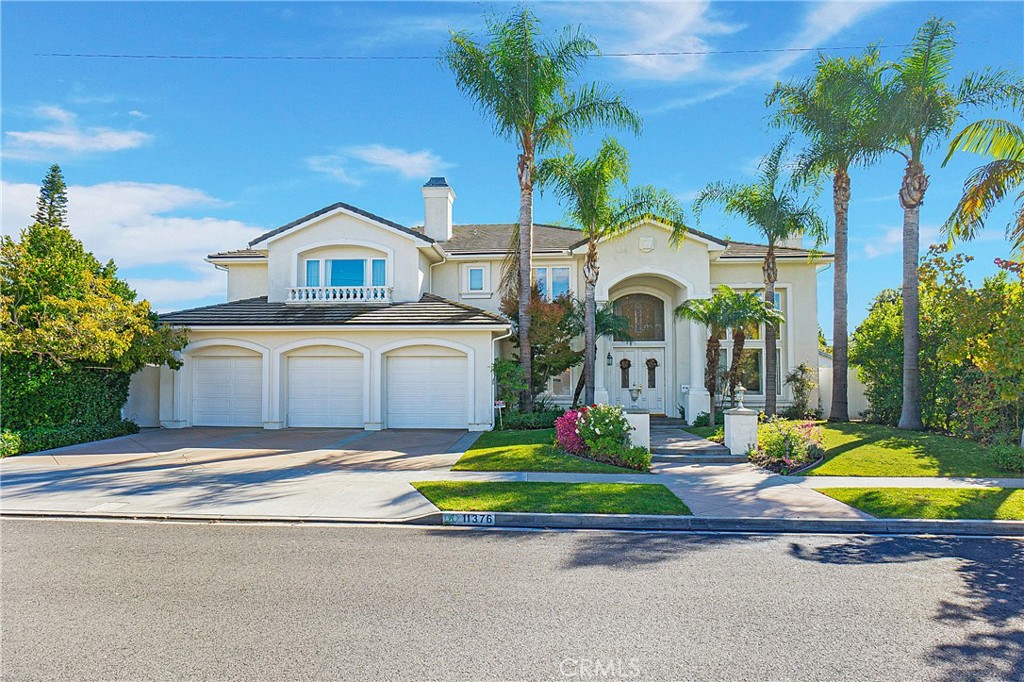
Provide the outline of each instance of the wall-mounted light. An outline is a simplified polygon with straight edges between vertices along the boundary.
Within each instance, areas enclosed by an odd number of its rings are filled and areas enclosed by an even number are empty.
[[[606,357],[606,365],[609,366],[609,367],[613,365],[613,357],[611,353],[608,353]]]

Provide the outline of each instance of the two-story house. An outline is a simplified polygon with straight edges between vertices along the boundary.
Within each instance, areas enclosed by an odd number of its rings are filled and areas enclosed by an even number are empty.
[[[494,420],[493,359],[511,354],[509,322],[498,313],[500,269],[515,226],[508,224],[452,224],[455,193],[444,178],[432,178],[422,187],[426,216],[422,227],[407,227],[351,205],[338,202],[257,237],[244,249],[211,254],[206,261],[227,272],[228,302],[162,315],[162,322],[191,328],[181,370],[161,369],[159,379],[159,421],[164,427],[214,426],[410,428],[415,427],[490,429]],[[640,403],[654,413],[693,416],[708,409],[710,398],[703,386],[706,329],[675,317],[672,311],[687,298],[708,297],[721,282],[745,291],[760,289],[764,246],[727,241],[692,229],[679,247],[671,246],[666,227],[647,222],[599,245],[601,268],[597,297],[631,320],[632,342],[599,339],[596,400],[629,405],[629,387],[643,386]],[[779,344],[780,374],[802,362],[818,368],[816,270],[831,260],[827,255],[814,258],[796,244],[779,248],[778,306],[786,315]],[[534,280],[545,297],[583,292],[582,263],[586,244],[578,230],[546,225],[535,225]],[[789,398],[785,385],[764,386],[763,330],[748,337],[744,361],[747,403],[757,404],[767,390],[775,390],[784,405]],[[550,381],[550,400],[568,403],[581,367]],[[723,340],[722,365],[730,360],[731,342]]]

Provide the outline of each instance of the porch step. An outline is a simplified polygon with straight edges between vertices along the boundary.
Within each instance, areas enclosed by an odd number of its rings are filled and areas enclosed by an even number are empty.
[[[652,415],[650,419],[650,424],[652,428],[661,427],[676,427],[687,426],[685,419],[662,416],[654,416]]]
[[[652,463],[693,464],[739,464],[747,461],[747,457],[740,455],[730,455],[727,449],[723,448],[721,454],[710,453],[686,454],[665,454],[652,452]]]

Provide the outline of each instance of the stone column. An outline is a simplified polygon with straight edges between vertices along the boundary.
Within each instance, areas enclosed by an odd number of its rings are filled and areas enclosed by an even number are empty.
[[[710,411],[711,397],[703,385],[704,366],[703,353],[705,341],[699,325],[691,321],[689,325],[689,368],[690,378],[689,383],[690,389],[687,399],[687,421],[691,423],[698,414]]]
[[[609,395],[606,384],[607,378],[607,372],[606,357],[609,351],[608,340],[604,337],[597,338],[597,349],[595,361],[595,403],[606,404],[609,402]]]
[[[758,439],[758,416],[756,411],[743,407],[738,407],[725,411],[725,424],[724,429],[725,445],[733,455],[746,455],[751,446],[756,446]]]

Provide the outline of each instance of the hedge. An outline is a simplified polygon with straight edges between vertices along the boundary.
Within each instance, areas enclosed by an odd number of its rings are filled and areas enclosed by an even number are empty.
[[[18,430],[3,430],[0,434],[0,457],[29,453],[137,433],[139,429],[138,425],[127,419],[110,424],[102,425],[55,427],[41,427]]]

